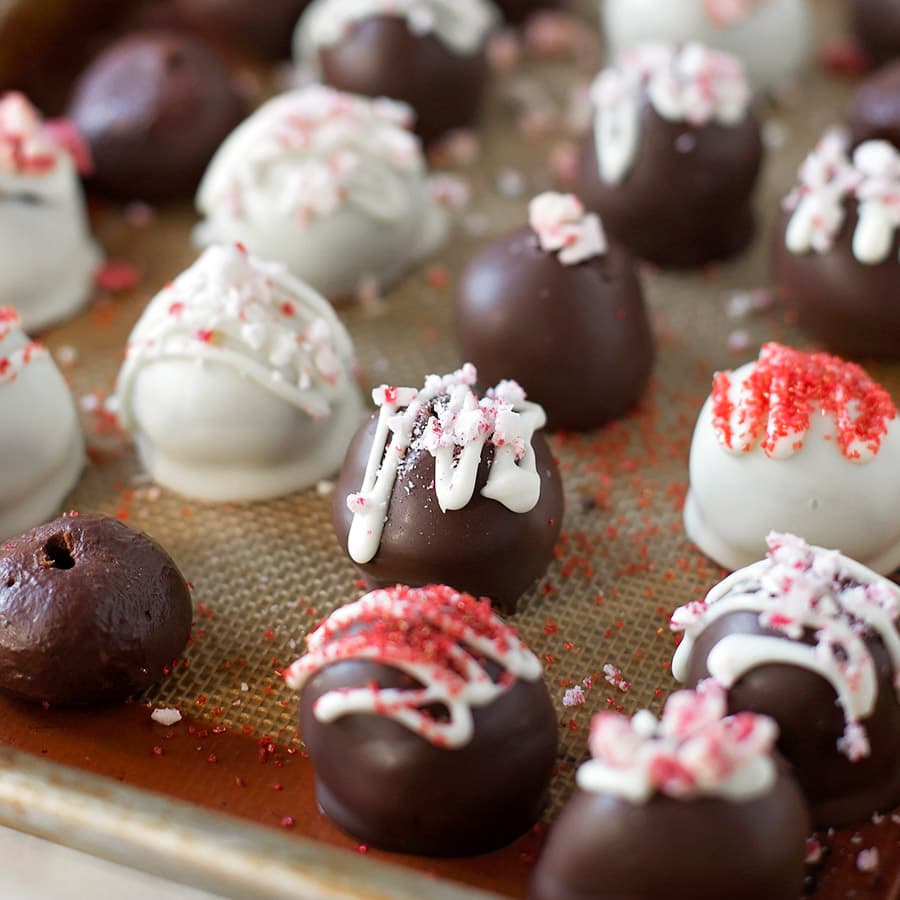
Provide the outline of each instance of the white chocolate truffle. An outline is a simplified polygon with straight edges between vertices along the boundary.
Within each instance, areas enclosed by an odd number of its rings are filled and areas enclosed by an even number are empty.
[[[209,247],[197,261],[151,301],[132,332],[117,387],[120,419],[135,439],[139,455],[153,479],[182,495],[217,502],[266,499],[311,486],[337,469],[363,414],[362,400],[352,374],[354,359],[352,340],[326,300],[275,263],[265,263],[249,255],[242,246]]]
[[[231,134],[214,157],[200,187],[196,203],[205,220],[195,232],[199,244],[242,243],[254,255],[284,263],[293,274],[330,298],[342,299],[351,296],[362,280],[373,276],[384,288],[430,256],[447,238],[448,223],[445,212],[430,196],[425,162],[420,143],[409,130],[410,112],[407,106],[383,99],[371,100],[315,85],[283,94],[266,103]]]
[[[683,44],[696,41],[739,57],[744,61],[751,81],[758,90],[778,89],[785,86],[802,74],[809,64],[813,47],[814,21],[809,0],[663,0],[601,0],[601,15],[610,52],[616,54],[629,47],[649,41]]]
[[[813,544],[840,547],[849,556],[883,575],[900,566],[900,418],[889,394],[856,365],[824,353],[806,353],[776,344],[765,344],[757,361],[730,372],[716,373],[711,397],[706,401],[694,432],[690,456],[690,488],[684,510],[687,535],[712,559],[732,571],[756,561],[766,553],[766,535],[772,531],[802,534]]]
[[[30,340],[22,330],[16,309],[0,308],[0,411],[4,425],[0,431],[0,456],[5,474],[0,478],[0,540],[4,540],[45,522],[57,515],[65,498],[74,487],[85,464],[84,439],[71,393],[49,353],[41,344]]]
[[[91,237],[85,211],[83,195],[75,163],[61,136],[64,132],[41,119],[40,115],[22,94],[10,93],[0,98],[0,264],[0,306],[14,306],[18,311],[24,328],[30,331],[42,329],[72,316],[90,297],[94,274],[102,255]]]

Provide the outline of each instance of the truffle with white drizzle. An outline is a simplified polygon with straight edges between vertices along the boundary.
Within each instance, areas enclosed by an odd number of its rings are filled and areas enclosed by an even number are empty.
[[[15,306],[26,329],[33,332],[73,316],[91,295],[94,272],[101,261],[101,253],[91,237],[77,168],[88,169],[89,155],[72,127],[66,123],[46,121],[22,94],[10,93],[0,96],[0,244],[2,255],[0,270],[0,306]]]
[[[448,217],[430,196],[425,160],[418,140],[408,129],[411,113],[406,105],[383,99],[373,101],[315,85],[282,94],[266,103],[229,135],[212,161],[198,191],[197,206],[204,219],[194,234],[200,245],[240,242],[260,258],[283,262],[292,273],[331,299],[348,299],[364,279],[373,278],[386,288],[437,250],[447,237]]]
[[[374,591],[331,614],[307,639],[308,653],[285,670],[287,684],[300,692],[300,732],[316,768],[317,803],[336,824],[367,844],[402,852],[436,856],[455,856],[485,852],[508,843],[531,827],[539,815],[556,761],[557,722],[537,658],[491,610],[491,604],[446,586],[400,587]]]
[[[509,376],[528,386],[530,398],[546,410],[549,428],[591,430],[623,415],[636,404],[646,386],[654,359],[654,342],[636,266],[629,253],[615,242],[608,241],[598,215],[587,212],[576,195],[544,193],[531,200],[529,224],[493,241],[470,262],[461,279],[456,307],[456,331],[464,356],[473,361],[486,384]]]
[[[592,758],[576,771],[577,790],[554,824],[530,884],[528,900],[619,900],[623,898],[666,898],[670,900],[796,900],[803,886],[805,843],[810,827],[802,794],[784,766],[772,753],[778,730],[772,719],[745,711],[726,718],[726,692],[709,679],[693,690],[671,694],[659,721],[646,709],[630,719],[613,712],[598,713],[592,721],[589,743]],[[741,835],[739,852],[735,853],[735,835]]]
[[[8,307],[0,307],[0,405],[3,427],[0,431],[0,457],[3,461],[3,476],[0,480],[0,541],[45,522],[57,514],[66,496],[74,487],[85,464],[84,439],[73,400],[66,382],[44,346],[32,340],[23,332],[17,311]]]
[[[353,377],[354,355],[351,339],[326,300],[275,263],[261,262],[240,246],[213,246],[151,301],[131,334],[117,387],[119,415],[125,428],[132,432],[144,465],[157,482],[183,495],[214,501],[255,500],[278,496],[314,484],[335,470],[362,415],[362,402]]]
[[[334,521],[338,538],[370,587],[404,584],[455,583],[463,590],[492,599],[502,610],[513,611],[518,597],[547,570],[561,526],[563,499],[559,473],[542,433],[544,410],[528,400],[517,383],[504,380],[481,397],[476,392],[477,370],[469,364],[446,376],[428,375],[422,389],[381,386],[372,392],[380,412],[360,428],[351,444],[334,493]]]
[[[693,43],[679,48],[661,44],[644,44],[622,51],[615,64],[601,72],[590,89],[595,111],[593,126],[582,143],[577,183],[584,204],[599,213],[609,234],[635,254],[665,267],[694,266],[735,254],[749,242],[755,227],[751,200],[763,156],[760,127],[751,107],[752,94],[738,59]]]
[[[685,634],[671,665],[675,677],[691,685],[711,676],[728,691],[729,709],[766,713],[778,722],[781,734],[779,748],[794,767],[797,778],[808,797],[816,824],[821,826],[846,824],[892,808],[900,799],[900,588],[842,553],[809,545],[797,536],[773,533],[768,537],[769,557],[727,577],[703,599],[675,610],[671,627]]]
[[[415,129],[427,143],[452,129],[470,126],[479,113],[487,77],[486,49],[488,38],[501,17],[491,0],[315,0],[299,21],[295,35],[295,60],[312,69],[321,81],[341,90],[367,95],[389,97],[410,104],[416,115]]]
[[[900,303],[896,302],[900,280],[900,149],[883,140],[868,140],[851,149],[849,135],[838,129],[828,132],[801,165],[798,183],[785,199],[782,225],[775,242],[774,269],[780,292],[797,313],[800,325],[825,343],[828,348],[847,355],[900,357]]]
[[[801,534],[816,544],[841,547],[844,552],[880,573],[891,573],[900,563],[900,418],[889,393],[856,365],[824,353],[808,353],[774,343],[763,345],[758,360],[714,376],[712,393],[700,412],[690,450],[690,486],[683,515],[687,534],[708,556],[732,571],[755,561],[765,553],[765,535],[774,530]]]

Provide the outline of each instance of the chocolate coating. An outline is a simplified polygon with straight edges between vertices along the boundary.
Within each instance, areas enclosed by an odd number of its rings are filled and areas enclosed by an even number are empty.
[[[848,203],[844,221],[831,249],[823,254],[813,252],[794,254],[786,246],[785,239],[788,217],[784,215],[777,231],[773,251],[773,268],[779,292],[787,305],[795,310],[799,325],[823,342],[827,349],[844,356],[871,357],[900,357],[900,304],[896,301],[900,280],[900,233],[895,235],[893,248],[885,261],[875,265],[863,264],[854,257],[852,249],[853,234],[858,221],[855,200]]]
[[[484,49],[472,56],[458,56],[432,34],[418,36],[412,33],[403,18],[379,15],[351,25],[340,44],[319,49],[322,82],[344,91],[375,97],[383,96],[408,103],[416,113],[415,130],[425,142],[431,142],[449,130],[472,125],[479,113],[487,77],[487,64]]]
[[[484,448],[471,501],[463,509],[441,512],[432,484],[435,476],[434,458],[425,450],[410,459],[406,474],[394,483],[380,546],[372,561],[356,567],[369,588],[404,585],[451,584],[470,594],[490,597],[496,609],[514,613],[518,598],[548,568],[561,527],[563,511],[563,495],[560,475],[544,436],[538,432],[533,439],[537,470],[541,479],[540,499],[529,513],[514,513],[496,501],[483,497],[481,491],[487,480],[492,453],[491,447]],[[345,502],[348,495],[360,490],[378,419],[374,417],[360,428],[351,442],[333,494],[333,521],[340,545],[346,553],[352,516]]]
[[[623,415],[637,402],[647,383],[654,359],[653,339],[640,284],[630,254],[614,243],[605,254],[574,266],[560,264],[556,254],[543,251],[533,230],[526,226],[490,244],[470,264],[462,277],[456,309],[456,329],[463,356],[474,363],[484,384],[493,384],[510,377],[527,386],[529,399],[541,404],[546,410],[550,427],[587,431]]]
[[[846,725],[833,688],[825,679],[806,669],[783,664],[760,665],[745,674],[728,691],[729,713],[748,711],[771,716],[780,728],[778,748],[794,768],[794,774],[807,797],[815,826],[820,827],[844,825],[863,820],[876,811],[888,811],[900,802],[900,707],[893,684],[894,670],[885,645],[873,634],[867,640],[878,674],[878,698],[872,715],[863,721],[871,748],[871,755],[853,763],[836,748]],[[689,660],[687,684],[690,688],[709,675],[706,665],[708,654],[717,643],[729,634],[766,635],[786,639],[783,634],[760,626],[758,612],[742,611],[729,613],[713,621],[698,636]]]
[[[723,900],[795,900],[801,895],[804,873],[804,845],[810,829],[803,799],[793,779],[781,772],[772,790],[760,797],[741,803],[713,797],[680,800],[657,794],[645,804],[633,804],[617,797],[578,790],[565,807],[552,829],[529,886],[528,900]]]
[[[85,70],[75,87],[68,114],[89,143],[95,166],[93,185],[118,198],[157,201],[191,197],[215,149],[244,116],[243,104],[225,67],[214,54],[196,39],[172,33],[139,33],[114,43]]]
[[[900,150],[900,58],[892,64],[886,66],[864,81],[857,91],[852,101],[848,116],[853,147],[867,140],[887,140]]]
[[[137,694],[156,682],[183,650],[190,634],[192,618],[191,597],[184,579],[169,555],[148,536],[115,519],[99,515],[82,515],[57,519],[4,543],[0,556],[0,690],[24,700],[62,705],[89,705],[118,701]]]
[[[317,802],[328,817],[359,840],[387,850],[429,856],[461,856],[487,852],[506,845],[529,829],[539,817],[557,758],[557,718],[543,681],[518,681],[489,706],[473,709],[474,735],[468,745],[455,749],[437,747],[393,720],[373,714],[352,714],[328,723],[318,722],[312,711],[317,698],[330,691],[376,683],[382,687],[413,688],[419,684],[395,668],[363,660],[349,660],[324,668],[303,689],[299,711],[300,731],[316,769]]]
[[[868,55],[877,66],[900,56],[900,0],[851,0],[851,22],[853,30]]]
[[[560,0],[495,0],[505,19],[512,24],[521,24],[530,16],[541,10],[556,9],[561,5]]]
[[[639,145],[633,163],[619,184],[608,183],[600,179],[593,128],[585,137],[581,146],[576,190],[587,207],[599,213],[606,231],[637,256],[665,267],[691,267],[733,256],[749,243],[756,228],[751,198],[764,154],[758,121],[752,112],[735,128],[712,123],[697,128],[685,122],[667,122],[645,101],[641,109]]]

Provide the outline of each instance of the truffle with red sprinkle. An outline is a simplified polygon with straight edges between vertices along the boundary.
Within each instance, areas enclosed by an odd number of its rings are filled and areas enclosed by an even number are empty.
[[[693,436],[690,458],[690,487],[685,508],[685,527],[690,538],[709,556],[725,568],[736,569],[754,562],[764,553],[766,535],[773,530],[802,534],[813,543],[839,547],[850,556],[884,575],[900,565],[900,421],[891,395],[859,366],[824,353],[807,353],[774,343],[764,345],[756,362],[714,376],[712,394],[702,409]]]
[[[778,730],[772,719],[746,712],[726,717],[726,691],[709,679],[694,690],[675,693],[669,698],[660,721],[645,709],[630,719],[608,711],[594,716],[589,742],[592,758],[578,769],[576,779],[578,788],[553,827],[530,884],[529,900],[619,900],[623,898],[666,898],[670,900],[760,900],[793,900],[801,894],[804,872],[805,841],[810,829],[802,794],[782,764],[771,754]],[[741,835],[740,848],[735,847],[735,835]]]
[[[287,684],[300,691],[300,731],[315,767],[318,805],[336,824],[368,845],[419,855],[454,856],[483,853],[505,845],[531,827],[539,816],[556,760],[557,719],[536,658],[492,610],[489,602],[442,585],[417,589],[401,586],[375,591],[333,613],[307,639],[308,653],[285,670]]]

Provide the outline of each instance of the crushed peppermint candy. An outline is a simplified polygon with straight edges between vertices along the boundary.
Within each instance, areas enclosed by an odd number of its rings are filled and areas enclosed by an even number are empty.
[[[18,312],[13,307],[0,307],[0,386],[14,382],[24,369],[37,359],[45,357],[49,354],[44,345],[37,341],[30,340],[21,332],[21,324]],[[18,346],[12,350],[4,349],[3,344],[11,337]]]
[[[164,726],[169,727],[181,721],[183,716],[177,708],[155,708],[151,713],[150,718],[155,722]]]
[[[605,254],[607,249],[607,242],[599,217],[593,213],[586,213],[584,206],[575,195],[546,192],[532,199],[529,208],[529,223],[537,235],[542,249],[548,252],[556,252],[559,260],[564,265],[574,265]]]
[[[760,796],[770,790],[775,781],[776,771],[771,755],[778,733],[776,723],[767,717],[745,712],[727,717],[726,691],[710,678],[699,684],[695,691],[679,691],[669,697],[660,720],[644,709],[631,719],[614,712],[601,712],[592,719],[589,743],[592,758],[577,771],[577,784],[583,790],[617,795],[633,803],[645,803],[657,792],[679,800],[703,796],[721,796],[736,800]]]
[[[715,373],[711,400],[713,425],[719,442],[729,451],[746,454],[758,445],[769,458],[784,459],[799,450],[816,414],[828,416],[834,424],[837,448],[849,461],[862,462],[877,455],[889,426],[897,417],[897,410],[888,392],[869,377],[860,366],[825,353],[808,353],[775,343],[767,343],[762,347],[757,361],[742,379],[729,371]]]
[[[535,681],[541,677],[540,661],[519,639],[516,632],[495,615],[489,602],[447,587],[434,585],[420,588],[402,586],[372,591],[356,602],[338,609],[306,639],[309,652],[291,665],[283,674],[288,685],[298,691],[323,668],[345,660],[366,660],[390,666],[411,676],[420,686],[409,688],[385,688],[376,683],[324,693],[315,703],[313,712],[318,721],[329,722],[350,714],[369,713],[390,718],[439,747],[458,748],[470,742],[474,731],[473,709],[488,706],[512,687],[516,680]],[[504,673],[495,680],[488,671],[488,661],[502,667]],[[436,706],[442,707],[446,715],[437,717],[430,712]]]
[[[576,685],[571,688],[565,690],[562,701],[563,707],[574,707],[585,703],[585,692],[583,686]]]
[[[856,862],[857,869],[861,872],[868,873],[872,873],[878,870],[880,865],[880,855],[877,847],[871,847],[860,851],[857,855]]]
[[[879,694],[878,671],[866,636],[876,635],[886,648],[894,670],[894,687],[900,697],[900,587],[836,551],[813,546],[793,535],[772,533],[768,537],[768,558],[736,572],[717,585],[703,601],[694,601],[677,609],[671,617],[671,628],[685,635],[673,658],[672,674],[683,682],[697,637],[714,621],[735,611],[758,612],[759,625],[775,635],[731,634],[724,636],[708,654],[706,665],[714,680],[728,688],[756,666],[782,661],[818,674],[832,685],[845,718],[845,731],[837,742],[837,749],[852,762],[870,755],[869,741],[863,721],[872,714]],[[811,646],[802,640],[811,632],[816,637]]]
[[[608,683],[620,691],[624,693],[630,689],[631,685],[623,676],[621,669],[608,663],[603,666],[603,673],[605,678]]]

